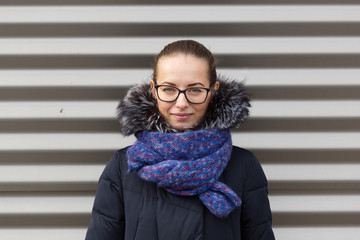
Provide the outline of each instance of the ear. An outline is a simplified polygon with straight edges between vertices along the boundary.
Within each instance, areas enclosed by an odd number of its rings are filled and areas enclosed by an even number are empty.
[[[214,86],[213,89],[216,91],[219,89],[220,85],[219,81],[217,81]]]
[[[210,93],[211,95],[211,97],[215,95],[216,91],[219,89],[220,85],[219,81],[217,81],[211,89]]]
[[[157,98],[156,93],[155,84],[153,80],[150,81],[150,86],[152,93],[153,97],[156,99]]]

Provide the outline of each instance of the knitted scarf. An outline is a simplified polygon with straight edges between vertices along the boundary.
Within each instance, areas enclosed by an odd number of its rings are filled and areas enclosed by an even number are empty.
[[[219,176],[223,171],[229,161],[232,149],[231,135],[229,130],[208,129],[181,133],[169,133],[140,131],[135,134],[137,140],[134,145],[127,150],[129,171],[135,171],[139,177],[147,181],[155,182],[158,186],[163,188],[169,192],[177,195],[186,196],[198,195],[203,204],[217,217],[225,217],[235,208],[241,205],[241,199],[227,186],[223,183],[218,181]]]

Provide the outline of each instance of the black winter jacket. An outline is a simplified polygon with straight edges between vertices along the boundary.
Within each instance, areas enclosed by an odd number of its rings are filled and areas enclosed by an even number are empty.
[[[273,240],[274,236],[271,227],[271,213],[267,193],[267,181],[259,162],[251,152],[237,147],[233,147],[231,158],[219,179],[234,191],[242,199],[242,205],[234,210],[225,218],[218,218],[210,212],[200,201],[197,196],[190,197],[180,196],[169,193],[152,182],[146,182],[138,177],[134,172],[128,173],[126,148],[120,150],[113,155],[100,178],[93,209],[91,220],[86,237],[87,240],[110,240],[114,239],[139,240],[257,240]],[[141,130],[167,132],[176,132],[161,116],[149,84],[132,87],[118,106],[118,117],[122,134],[129,135]],[[209,128],[224,129],[237,128],[248,117],[249,97],[244,93],[242,83],[219,79],[220,87],[212,96],[206,113],[203,119],[190,130],[209,129]]]
[[[126,152],[127,148],[119,150],[112,156],[100,178],[93,209],[91,221],[86,236],[86,240],[118,240],[122,239],[129,240],[240,240],[272,240],[274,237],[271,226],[271,213],[267,193],[267,181],[258,160],[251,152],[234,146],[230,161],[219,179],[236,192],[242,201],[242,205],[230,213],[228,217],[220,219],[213,215],[200,201],[197,197],[185,197],[172,194],[159,187],[154,183],[145,181],[138,177],[135,172],[128,173]]]

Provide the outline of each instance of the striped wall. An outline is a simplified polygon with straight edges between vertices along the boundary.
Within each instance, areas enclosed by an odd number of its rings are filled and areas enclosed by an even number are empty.
[[[313,239],[320,240],[359,239],[360,231],[360,0],[275,0],[173,1],[155,0],[150,3],[142,0],[69,0],[57,1],[35,0],[0,0],[0,239],[84,239],[98,179],[107,161],[114,151],[133,142],[134,138],[120,136],[114,114],[118,101],[130,85],[150,80],[152,58],[165,44],[178,39],[194,39],[203,43],[213,51],[219,60],[219,73],[244,80],[252,99],[251,118],[240,131],[233,131],[233,143],[252,150],[261,161],[269,182],[269,195],[273,212],[273,227],[278,240],[296,240]]]

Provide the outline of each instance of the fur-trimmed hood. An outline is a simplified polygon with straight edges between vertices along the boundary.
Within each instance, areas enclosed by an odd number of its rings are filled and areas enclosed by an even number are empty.
[[[235,80],[223,79],[218,78],[220,85],[218,90],[212,95],[205,117],[197,124],[192,128],[186,130],[193,130],[208,129],[212,128],[221,129],[237,128],[248,118],[250,105],[248,96],[244,91],[243,83],[237,82]],[[122,134],[126,136],[133,134],[138,131],[144,130],[149,131],[172,132],[179,132],[172,128],[162,117],[158,109],[156,99],[154,98],[149,84],[142,84],[130,88],[125,97],[120,102],[117,108],[117,116],[119,121]]]

